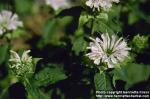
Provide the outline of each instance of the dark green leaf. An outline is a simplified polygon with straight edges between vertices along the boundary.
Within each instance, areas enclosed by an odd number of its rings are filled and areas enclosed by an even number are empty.
[[[0,64],[1,64],[5,61],[8,56],[9,45],[7,44],[3,45],[0,45]]]
[[[47,67],[45,68],[35,75],[35,84],[38,86],[46,86],[50,84],[53,84],[61,80],[63,80],[67,78],[66,74],[64,72],[61,68],[57,67]]]
[[[127,89],[132,86],[132,85],[137,83],[140,82],[147,80],[150,75],[150,66],[142,65],[144,64],[138,64],[132,63],[125,66],[121,66],[123,67],[120,69],[115,69],[114,74],[113,80],[113,84],[115,85],[115,81],[117,80],[121,80],[126,81],[127,85],[126,83],[126,89]]]

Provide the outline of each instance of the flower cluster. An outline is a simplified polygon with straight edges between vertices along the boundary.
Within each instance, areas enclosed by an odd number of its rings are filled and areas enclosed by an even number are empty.
[[[54,10],[58,10],[60,8],[65,8],[70,6],[70,2],[67,0],[46,0],[46,4],[52,6],[53,9],[54,7]]]
[[[98,65],[102,62],[102,63],[106,63],[109,69],[110,68],[114,68],[114,64],[116,64],[121,61],[126,57],[128,56],[128,52],[130,49],[131,48],[127,47],[127,43],[125,42],[123,38],[119,38],[119,40],[116,35],[109,36],[108,33],[101,35],[101,39],[97,37],[96,39],[91,38],[91,40],[94,42],[90,42],[89,48],[88,46],[87,48],[91,50],[91,52],[85,55],[87,56],[92,60],[94,60],[94,62],[97,66]]]
[[[134,36],[133,40],[132,41],[133,50],[137,52],[141,52],[146,48],[148,47],[148,42],[149,36],[144,36],[137,34],[139,35]]]
[[[119,0],[88,0],[87,2],[86,0],[86,5],[90,7],[91,9],[92,7],[94,11],[96,9],[100,10],[101,8],[105,10],[110,9],[112,6],[113,1],[115,3],[119,3]]]
[[[11,11],[3,10],[0,14],[0,35],[1,35],[8,30],[14,30],[18,28],[16,27],[23,26],[22,22],[20,20],[19,22],[18,15],[17,14],[13,14]]]
[[[14,51],[11,50],[10,53],[11,55],[10,56],[9,63],[9,67],[14,70],[15,73],[19,76],[21,76],[27,73],[33,73],[33,62],[31,61],[33,61],[31,56],[30,56],[27,54],[31,51],[30,50],[24,51],[21,57]]]

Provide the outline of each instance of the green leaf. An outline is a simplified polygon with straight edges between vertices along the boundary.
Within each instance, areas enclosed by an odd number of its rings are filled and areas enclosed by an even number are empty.
[[[25,77],[22,79],[22,80],[25,87],[25,89],[27,93],[27,99],[42,99],[40,95],[40,93],[38,87],[34,85],[35,84],[31,82],[32,80],[31,78],[31,81]]]
[[[33,64],[36,65],[38,61],[39,61],[43,58],[33,58]]]
[[[7,44],[3,45],[0,45],[0,64],[1,64],[5,61],[8,56],[9,45]]]
[[[108,21],[108,14],[106,13],[101,13],[97,16],[95,16],[99,19],[104,19],[102,20]]]
[[[106,22],[99,20],[95,21],[94,20],[93,29],[94,32],[98,32],[107,33],[105,32],[112,34],[114,33],[113,29],[108,25],[107,26]]]
[[[107,75],[109,74],[107,74],[103,72],[104,73],[97,73],[94,77],[94,79],[96,90],[112,90],[111,82],[110,81],[110,77]]]
[[[58,19],[54,19],[52,20],[48,20],[48,21],[45,25],[43,29],[43,33],[42,38],[39,43],[38,46],[40,48],[41,48],[45,45],[51,42],[49,41],[56,38],[52,38],[54,34],[55,34],[57,30],[56,31],[56,27],[59,28],[59,26],[57,26]]]
[[[91,19],[94,17],[90,15],[89,16],[86,12],[82,12],[84,13],[81,13],[79,20],[79,27],[78,25],[79,28],[83,26],[85,24]]]
[[[119,10],[116,14],[115,11],[111,10],[111,12],[109,14],[105,13],[101,13],[97,16],[94,18],[93,22],[91,22],[92,26],[92,27],[91,26],[91,25],[87,27],[91,28],[93,28],[92,29],[92,33],[97,32],[106,33],[106,32],[111,34],[119,32],[121,32],[122,28],[121,26],[121,22],[119,20],[119,16],[118,18],[117,16],[119,12]],[[114,17],[115,15],[116,17]]]
[[[61,39],[64,35],[66,26],[71,23],[72,19],[72,17],[68,16],[67,16],[60,18],[56,18],[48,20],[43,29],[43,33],[42,38],[39,43],[38,47],[41,48],[45,45],[49,44],[60,45],[62,43]]]
[[[28,14],[32,11],[33,1],[31,0],[15,0],[15,7],[18,13],[23,14]]]
[[[126,83],[126,89],[130,88],[131,86],[135,84],[140,82],[145,81],[147,80],[150,74],[150,66],[145,65],[141,64],[138,64],[132,63],[125,66],[121,66],[123,67],[120,69],[119,68],[114,70],[113,83],[115,86],[115,81],[117,80],[121,80],[126,81],[127,85]]]
[[[26,31],[22,29],[19,28],[15,30],[11,33],[8,33],[5,35],[8,39],[13,40],[11,39],[16,39],[21,37],[28,36],[26,33]]]
[[[51,38],[51,36],[56,30],[57,23],[57,19],[52,19],[54,20],[49,20],[45,25],[44,29],[43,33],[44,31],[43,39],[46,41],[44,42],[48,42],[49,38],[50,36]]]
[[[61,80],[63,80],[67,78],[66,74],[64,72],[61,68],[57,67],[47,67],[45,68],[35,75],[35,84],[38,86],[46,86],[50,84],[53,84]]]
[[[59,23],[63,26],[65,26],[71,23],[73,19],[74,18],[70,16],[67,16],[63,17],[59,19]]]
[[[74,53],[77,55],[79,55],[79,53],[85,51],[87,46],[87,42],[85,41],[83,36],[82,36],[75,38],[73,41],[73,45],[72,50],[76,52]]]
[[[136,17],[138,16],[133,13],[129,13],[128,17],[128,21],[129,25],[133,25],[135,23],[139,20],[139,17]]]

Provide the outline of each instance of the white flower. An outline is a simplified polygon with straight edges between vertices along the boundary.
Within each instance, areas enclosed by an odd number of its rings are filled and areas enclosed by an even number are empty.
[[[87,2],[86,0],[86,5],[90,7],[91,8],[95,9],[96,7],[99,11],[100,8],[100,4],[99,0],[88,0]]]
[[[92,60],[94,60],[94,64],[98,65],[101,63],[99,62],[106,63],[107,63],[109,69],[110,68],[114,68],[114,64],[118,63],[119,62],[124,60],[124,58],[128,56],[128,51],[132,48],[127,47],[127,44],[123,38],[119,38],[119,40],[116,35],[109,36],[108,33],[101,35],[101,39],[97,37],[96,39],[90,38],[93,42],[90,42],[89,48],[88,46],[87,48],[91,50],[91,52],[85,55],[87,56]]]
[[[31,72],[30,73],[33,71],[31,66],[32,64],[32,57],[28,55],[30,52],[30,50],[24,51],[21,57],[17,54],[19,53],[14,52],[16,51],[10,50],[10,55],[11,53],[9,61],[9,67],[15,70],[15,72],[19,75],[21,75],[27,72]]]
[[[46,4],[52,6],[53,9],[54,7],[54,10],[58,10],[60,8],[66,8],[70,7],[70,3],[69,0],[46,0]]]
[[[112,7],[112,3],[115,2],[115,3],[119,3],[119,0],[88,0],[87,2],[86,0],[86,5],[90,7],[91,8],[93,8],[93,10],[98,9],[99,12],[100,8],[104,9],[105,10],[110,9]]]
[[[14,30],[18,28],[16,27],[23,26],[22,22],[20,20],[19,22],[18,15],[17,14],[13,14],[11,11],[3,10],[0,14],[0,35],[1,35],[5,32],[7,31],[5,30]]]

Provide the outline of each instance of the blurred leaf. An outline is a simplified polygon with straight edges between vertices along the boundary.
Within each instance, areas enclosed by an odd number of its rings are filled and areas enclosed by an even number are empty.
[[[52,19],[54,20],[49,20],[46,24],[44,28],[44,29],[43,33],[44,31],[43,39],[46,41],[48,41],[50,36],[52,36],[50,35],[56,31],[56,29],[55,31],[57,24],[57,19]]]
[[[27,36],[26,31],[22,29],[17,29],[15,30],[11,33],[6,34],[5,36],[9,39],[11,40],[14,39],[24,36]]]
[[[22,29],[15,29],[17,30],[13,31],[12,36],[13,39],[21,37],[21,36],[26,35],[26,31]]]
[[[83,27],[82,29],[81,27],[77,29],[75,33],[75,37],[83,36],[84,34],[84,32]]]
[[[39,91],[40,95],[42,99],[53,99],[51,98],[52,90],[49,90],[51,91],[47,93],[42,91]]]
[[[86,14],[88,13],[82,12],[84,13],[81,13],[79,20],[79,27],[78,25],[79,28],[83,26],[85,24],[91,19],[93,18],[93,16]]]
[[[115,87],[115,81],[117,80],[121,80],[126,81],[127,85],[126,83],[126,89],[127,89],[132,86],[132,85],[137,83],[139,82],[146,81],[150,75],[150,66],[145,65],[141,64],[138,64],[132,63],[125,66],[121,66],[123,67],[120,69],[119,68],[114,70],[113,83]]]
[[[63,80],[67,78],[66,74],[64,72],[61,68],[57,67],[47,67],[45,68],[35,75],[35,84],[38,86],[46,86],[50,84],[53,84],[61,80]]]
[[[57,19],[52,19],[54,20],[48,20],[48,21],[45,25],[43,31],[42,39],[40,41],[38,46],[40,47],[40,48],[49,43],[49,41],[51,37],[56,31],[57,23]]]
[[[0,99],[10,99],[9,94],[8,88],[7,88],[3,89],[3,90],[0,94]]]
[[[108,14],[106,13],[101,13],[97,16],[95,16],[99,19],[104,19],[102,20],[108,21]]]
[[[32,9],[31,11],[33,5],[33,1],[35,0],[15,0],[15,6],[18,13],[23,14],[27,14],[31,13]]]
[[[8,55],[9,45],[7,44],[3,45],[0,45],[0,64],[1,64],[7,59]]]
[[[59,19],[59,23],[63,26],[65,26],[71,23],[73,19],[71,16],[66,16],[64,17],[63,17]]]
[[[6,10],[11,9],[11,5],[7,3],[8,4],[6,4],[2,2],[0,2],[0,11],[4,10],[5,9]]]
[[[129,25],[131,25],[138,21],[140,19],[133,13],[129,13],[128,20]]]
[[[35,72],[37,64],[42,58],[33,58],[33,62],[32,60],[33,66],[33,71]]]
[[[104,73],[97,73],[94,77],[94,79],[96,90],[101,90],[105,91],[108,90],[112,90],[112,88],[109,76],[107,75],[109,74],[107,74],[103,72]]]
[[[39,61],[43,58],[33,58],[33,63],[36,65],[38,61]]]
[[[85,51],[87,46],[87,42],[85,41],[83,36],[82,36],[75,38],[73,41],[73,45],[72,50],[76,52],[74,53],[77,55],[79,55],[79,53]]]
[[[56,18],[49,20],[48,21],[45,25],[43,29],[43,33],[42,38],[40,41],[38,46],[41,48],[42,47],[47,44],[52,43],[50,44],[58,45],[62,43],[60,40],[65,34],[64,31],[65,33],[65,29],[68,24],[72,21],[72,17],[68,16],[67,16],[60,18]]]
[[[113,5],[109,12],[108,14],[107,12],[109,21],[111,18],[111,20],[116,19],[117,21],[120,17],[120,13],[122,9],[122,5]]]

